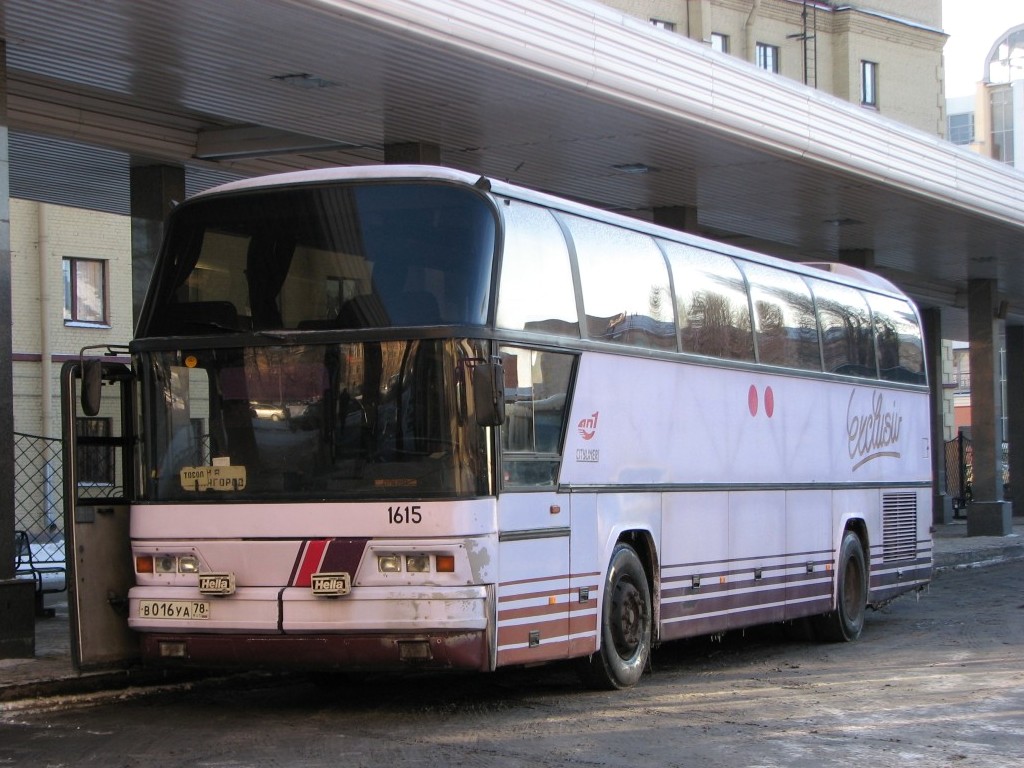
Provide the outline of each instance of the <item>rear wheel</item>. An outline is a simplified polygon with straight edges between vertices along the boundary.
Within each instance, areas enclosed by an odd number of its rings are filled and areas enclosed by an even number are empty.
[[[822,639],[836,642],[853,641],[859,638],[863,628],[866,610],[868,587],[868,574],[863,546],[859,537],[855,532],[847,530],[844,535],[840,550],[837,568],[837,609],[818,618],[817,625],[818,632]]]
[[[619,543],[613,552],[608,571],[603,596],[600,651],[589,658],[582,660],[581,671],[585,683],[592,688],[610,690],[631,687],[639,681],[650,656],[652,632],[651,596],[646,574],[636,551],[627,544]]]

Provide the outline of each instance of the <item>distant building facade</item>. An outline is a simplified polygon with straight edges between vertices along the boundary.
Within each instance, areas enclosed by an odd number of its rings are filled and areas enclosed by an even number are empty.
[[[604,0],[604,4],[749,62],[931,134],[945,137],[947,128],[943,95],[944,88],[943,49],[947,36],[941,29],[941,0],[867,0],[856,4],[807,0]]]
[[[1008,30],[994,42],[985,59],[982,79],[978,84],[975,95],[949,100],[947,107],[949,124],[948,135],[951,141],[966,146],[983,155],[1017,168],[1024,168],[1024,24],[1023,23]],[[1024,6],[1020,14],[1024,21]]]

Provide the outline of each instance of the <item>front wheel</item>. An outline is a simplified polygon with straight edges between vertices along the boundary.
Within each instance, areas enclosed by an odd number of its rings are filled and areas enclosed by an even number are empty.
[[[835,642],[853,641],[859,638],[863,628],[866,610],[868,587],[868,574],[863,546],[858,535],[852,531],[846,531],[841,544],[837,568],[837,601],[836,610],[818,618],[817,629],[822,639]]]
[[[646,574],[636,551],[629,545],[620,542],[613,551],[603,593],[601,632],[601,646],[598,652],[588,659],[582,660],[581,669],[583,680],[591,688],[609,690],[631,687],[638,682],[647,664],[651,650],[652,624],[651,596]]]

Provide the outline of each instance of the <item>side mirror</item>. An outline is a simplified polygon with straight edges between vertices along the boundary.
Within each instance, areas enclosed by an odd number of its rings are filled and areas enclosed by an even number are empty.
[[[86,416],[96,416],[100,411],[103,365],[100,359],[93,358],[91,359],[83,359],[81,365],[81,407]]]
[[[504,423],[505,417],[504,370],[501,362],[496,361],[488,363],[481,363],[473,367],[473,386],[474,408],[477,422],[481,426],[489,427],[498,426]]]

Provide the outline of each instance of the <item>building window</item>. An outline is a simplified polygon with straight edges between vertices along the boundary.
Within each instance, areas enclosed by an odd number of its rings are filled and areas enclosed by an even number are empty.
[[[711,49],[722,53],[729,53],[729,36],[719,33],[712,33],[710,38]]]
[[[1007,85],[991,89],[991,130],[992,158],[1000,162],[1012,165],[1014,161],[1014,139],[1013,100],[1011,88]]]
[[[759,68],[775,73],[779,72],[779,47],[758,42],[760,43],[756,43],[755,62]]]
[[[650,20],[651,24],[657,27],[670,31],[674,32],[676,28],[676,23],[660,19],[652,18]]]
[[[861,62],[861,104],[865,106],[878,107],[877,88],[877,75],[878,65],[874,62],[863,60]]]
[[[948,115],[948,138],[950,142],[959,145],[969,145],[974,143],[974,114],[970,112],[966,113],[954,114]]]
[[[81,417],[76,419],[76,430],[80,443],[77,447],[77,481],[79,485],[96,486],[114,486],[114,450],[112,446],[82,444],[89,438],[109,438],[111,434],[111,418],[87,418]]]
[[[64,258],[63,263],[64,305],[64,319],[66,323],[79,322],[93,324],[107,324],[106,305],[106,281],[105,277],[106,265],[104,261],[88,259]]]

